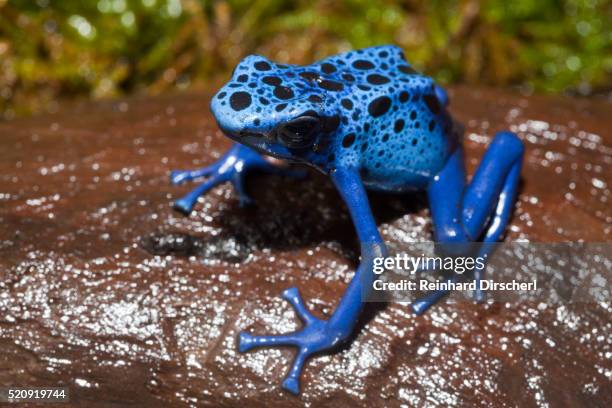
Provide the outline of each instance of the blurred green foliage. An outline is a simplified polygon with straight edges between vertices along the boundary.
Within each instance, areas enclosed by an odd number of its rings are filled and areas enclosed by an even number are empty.
[[[303,63],[348,49],[393,42],[404,48],[409,59],[415,66],[443,83],[476,83],[500,86],[519,85],[529,90],[552,92],[572,91],[583,94],[609,91],[612,71],[612,8],[609,0],[391,0],[378,2],[371,0],[59,0],[0,0],[0,110],[6,118],[38,111],[53,110],[58,100],[75,97],[108,97],[136,91],[156,93],[172,88],[205,85],[226,75],[241,58],[250,53],[260,53],[280,62]]]

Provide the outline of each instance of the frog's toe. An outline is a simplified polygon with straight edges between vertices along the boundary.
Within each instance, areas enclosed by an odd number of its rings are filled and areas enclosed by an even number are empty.
[[[234,187],[239,199],[239,206],[242,208],[250,206],[254,204],[254,200],[250,197],[246,191],[245,184],[245,176],[243,171],[239,172],[235,172],[232,177],[231,182]]]
[[[294,360],[292,367],[283,382],[282,387],[286,390],[296,395],[299,394],[300,390],[299,378],[301,374],[305,361],[309,354],[306,349],[302,348],[299,351]]]
[[[430,306],[437,302],[441,297],[438,292],[434,292],[423,297],[415,301],[411,304],[411,308],[416,315],[419,316],[425,313]]]
[[[207,192],[215,186],[226,180],[221,177],[213,177],[200,185],[196,188],[187,194],[183,197],[175,201],[173,205],[174,209],[186,215],[190,214],[197,201],[199,197]]]
[[[238,348],[239,352],[243,353],[248,351],[257,346],[256,336],[254,336],[248,333],[242,332],[239,334],[238,343]]]
[[[413,312],[417,315],[421,315],[426,312],[429,307],[436,303],[445,296],[451,292],[448,290],[435,290],[421,298],[414,301],[411,305]],[[454,274],[454,275],[446,280],[447,283],[454,282],[458,281],[458,275]]]
[[[288,335],[252,335],[241,331],[238,341],[238,350],[241,352],[246,352],[254,348],[260,347],[281,346],[295,346],[296,342],[294,336],[290,334]]]
[[[171,171],[170,176],[171,183],[175,185],[180,184],[187,181],[191,181],[198,178],[207,177],[212,175],[219,169],[219,165],[216,163],[199,169],[193,170],[175,170]]]
[[[298,378],[287,378],[283,381],[282,386],[283,388],[288,391],[295,395],[298,395],[300,391],[299,380]]]
[[[299,318],[306,324],[310,324],[318,320],[318,319],[311,314],[307,309],[296,287],[291,288],[287,289],[283,292],[282,297],[290,303],[294,309]]]
[[[189,216],[192,211],[194,204],[188,197],[183,197],[180,199],[176,200],[173,204],[173,209],[183,214],[184,215]]]
[[[300,390],[299,379],[306,360],[310,354],[309,348],[305,344],[309,342],[309,336],[301,332],[284,335],[256,336],[243,332],[239,334],[238,345],[238,351],[245,352],[257,347],[284,346],[294,346],[298,347],[298,351],[291,368],[283,382],[281,387],[294,394],[299,394]]]
[[[474,279],[476,288],[475,289],[474,294],[473,292],[474,301],[478,303],[483,303],[485,300],[485,296],[484,292],[481,288],[481,282],[483,273],[483,269],[477,268],[475,269],[474,270]]]
[[[188,180],[189,178],[189,171],[177,170],[172,170],[170,174],[170,179],[171,183],[175,185],[180,184]]]

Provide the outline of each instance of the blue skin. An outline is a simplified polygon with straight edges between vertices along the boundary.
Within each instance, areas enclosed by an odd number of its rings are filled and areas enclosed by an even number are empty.
[[[379,46],[336,55],[307,66],[279,65],[259,56],[248,56],[236,68],[231,79],[212,99],[211,110],[218,124],[226,135],[237,142],[226,155],[212,165],[201,170],[172,172],[171,178],[174,184],[201,177],[210,177],[205,183],[175,203],[175,208],[186,214],[190,213],[198,197],[214,186],[226,181],[233,183],[243,204],[251,201],[245,193],[243,183],[245,172],[255,169],[282,174],[285,170],[274,165],[259,154],[310,165],[330,176],[345,202],[357,231],[361,247],[361,262],[353,278],[329,320],[318,319],[308,311],[296,288],[287,289],[282,295],[294,308],[304,326],[297,332],[274,336],[256,336],[242,332],[239,337],[240,352],[263,346],[295,346],[299,351],[283,384],[284,389],[299,394],[299,377],[306,359],[313,354],[329,350],[350,337],[364,305],[362,301],[372,290],[374,258],[386,255],[386,251],[370,209],[365,189],[400,193],[415,190],[427,190],[433,220],[436,242],[444,243],[497,242],[504,231],[512,212],[517,191],[524,148],[521,141],[512,132],[500,132],[493,139],[470,183],[466,183],[460,134],[447,111],[448,98],[445,92],[429,78],[418,73],[407,63],[400,48],[393,46]],[[415,313],[420,314],[445,295],[446,291],[436,291],[411,304]],[[482,270],[474,270],[474,279],[482,279]],[[483,300],[482,292],[476,292],[476,300]],[[488,249],[484,246],[479,255],[487,255]]]

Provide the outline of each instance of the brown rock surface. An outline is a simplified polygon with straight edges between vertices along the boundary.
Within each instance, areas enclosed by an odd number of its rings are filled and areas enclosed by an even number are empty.
[[[190,93],[86,105],[54,115],[0,123],[0,386],[69,386],[74,406],[367,406],[612,406],[610,304],[577,303],[564,305],[438,304],[422,317],[413,316],[405,304],[370,304],[355,341],[337,353],[312,359],[305,367],[300,398],[281,391],[280,385],[295,350],[264,349],[242,355],[236,352],[236,334],[243,329],[258,333],[286,332],[297,327],[297,317],[278,294],[294,284],[317,315],[329,315],[351,277],[358,253],[354,231],[343,205],[327,178],[314,173],[303,182],[255,174],[248,183],[259,206],[241,210],[229,185],[219,187],[203,198],[191,218],[172,212],[170,203],[194,185],[175,187],[168,184],[168,170],[209,164],[230,146],[210,118],[207,94]],[[521,194],[507,239],[526,238],[535,242],[611,241],[610,188],[612,109],[608,101],[518,95],[494,90],[456,88],[451,93],[453,115],[465,124],[469,168],[473,171],[493,133],[509,126],[526,141],[527,150]],[[419,195],[406,199],[373,194],[372,204],[384,237],[389,241],[429,239],[431,228],[424,198]]]

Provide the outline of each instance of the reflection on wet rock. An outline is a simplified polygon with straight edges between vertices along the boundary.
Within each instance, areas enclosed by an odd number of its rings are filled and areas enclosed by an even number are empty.
[[[209,239],[200,239],[184,233],[155,233],[147,236],[141,239],[141,246],[148,252],[155,255],[197,256],[205,260],[219,260],[227,262],[240,262],[246,259],[251,252],[245,242],[238,237],[213,237]]]

